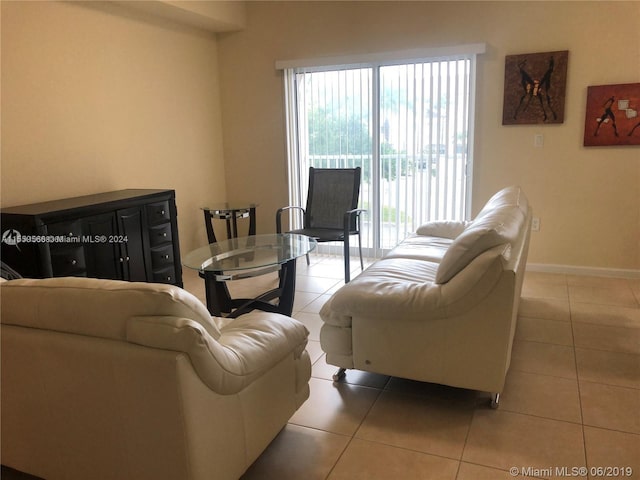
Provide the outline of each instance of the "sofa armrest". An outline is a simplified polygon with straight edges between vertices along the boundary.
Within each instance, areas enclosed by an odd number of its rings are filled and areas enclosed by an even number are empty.
[[[415,261],[411,259],[399,258],[383,259],[368,267],[365,275],[360,275],[338,290],[321,308],[320,315],[324,322],[337,327],[346,328],[351,327],[352,317],[383,318],[393,319],[399,315],[406,319],[423,319],[427,311],[431,317],[441,317],[445,316],[440,293],[441,287],[426,279],[433,275],[437,264],[429,262]]]
[[[309,332],[303,324],[293,319],[277,314],[259,311],[253,311],[226,324],[219,339],[212,338],[201,325],[189,319],[169,316],[154,316],[132,317],[127,324],[127,340],[132,343],[150,347],[183,352],[188,354],[196,372],[201,379],[211,390],[224,395],[235,394],[242,390],[289,355],[299,358],[304,352]]]
[[[324,323],[340,328],[351,328],[353,317],[376,319],[392,319],[400,317],[407,321],[422,321],[440,319],[458,315],[470,310],[488,296],[503,274],[506,251],[504,246],[498,246],[479,255],[469,263],[467,267],[446,284],[439,284],[422,280],[427,276],[430,262],[422,262],[409,259],[396,258],[379,260],[367,269],[366,273],[357,277],[352,281],[339,289],[321,308],[320,315]]]
[[[469,222],[459,221],[433,221],[422,225],[416,230],[416,234],[420,235],[454,239],[464,231]]]

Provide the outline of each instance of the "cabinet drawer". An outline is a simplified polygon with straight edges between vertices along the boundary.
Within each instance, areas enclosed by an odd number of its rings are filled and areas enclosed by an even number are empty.
[[[77,247],[60,248],[50,249],[52,272],[54,276],[86,276],[86,265],[84,251],[82,245]]]
[[[173,244],[170,244],[163,247],[152,249],[151,252],[152,264],[154,269],[168,265],[172,265],[174,262],[173,248]]]
[[[149,228],[149,240],[152,248],[172,241],[171,223],[164,224],[152,227]]]
[[[154,271],[153,274],[153,282],[158,283],[166,283],[171,284],[175,283],[175,271],[174,266],[170,266],[163,269]]]
[[[47,231],[49,235],[69,237],[81,237],[82,233],[82,219],[77,219],[77,220],[65,222],[53,223],[47,225]]]
[[[147,218],[149,224],[156,224],[166,222],[170,220],[169,202],[165,201],[151,204],[145,206]]]

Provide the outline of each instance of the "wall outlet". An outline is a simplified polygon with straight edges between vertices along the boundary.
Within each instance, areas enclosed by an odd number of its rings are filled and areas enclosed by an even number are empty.
[[[535,216],[532,220],[532,231],[540,231],[540,218],[536,217]]]
[[[534,137],[534,147],[538,148],[542,148],[544,145],[544,138],[543,134],[535,134]]]

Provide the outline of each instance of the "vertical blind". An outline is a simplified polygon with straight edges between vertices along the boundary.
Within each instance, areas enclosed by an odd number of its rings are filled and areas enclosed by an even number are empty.
[[[349,65],[304,66],[285,69],[285,87],[289,158],[290,202],[304,206],[307,187],[308,168],[342,168],[360,166],[363,172],[359,206],[369,212],[362,225],[364,246],[374,255],[391,248],[426,221],[443,219],[462,220],[468,216],[470,188],[474,76],[476,52],[416,61],[399,61]]]

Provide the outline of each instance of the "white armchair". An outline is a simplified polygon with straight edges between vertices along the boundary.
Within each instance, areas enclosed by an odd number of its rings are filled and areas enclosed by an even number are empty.
[[[198,299],[178,287],[166,285],[77,278],[56,278],[39,280],[14,280],[1,283],[1,347],[2,377],[1,406],[2,464],[48,479],[237,479],[255,460],[309,395],[310,361],[305,348],[308,332],[301,323],[282,315],[256,311],[235,319],[212,318]]]

